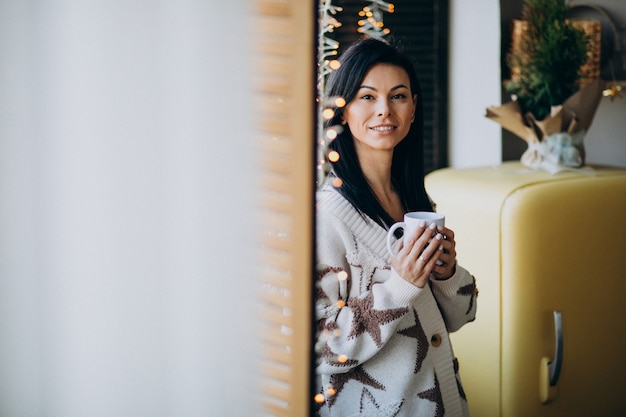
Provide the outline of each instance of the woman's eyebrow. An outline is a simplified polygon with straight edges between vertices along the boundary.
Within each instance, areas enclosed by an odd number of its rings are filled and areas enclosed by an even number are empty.
[[[403,84],[400,84],[393,87],[392,87],[390,91],[392,91],[403,88],[409,89],[408,88],[407,86]],[[378,90],[374,87],[366,85],[363,85],[359,88],[362,89],[369,89],[377,92]]]

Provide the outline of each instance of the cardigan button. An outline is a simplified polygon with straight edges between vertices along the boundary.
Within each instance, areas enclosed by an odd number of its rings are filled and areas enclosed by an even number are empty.
[[[440,346],[442,342],[442,339],[440,335],[438,334],[434,334],[431,338],[431,345],[436,348]]]

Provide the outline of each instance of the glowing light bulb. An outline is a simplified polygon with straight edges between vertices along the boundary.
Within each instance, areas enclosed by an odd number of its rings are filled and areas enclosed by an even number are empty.
[[[344,107],[346,105],[346,101],[343,97],[339,97],[335,99],[335,105],[340,108]]]
[[[328,153],[328,158],[330,162],[337,162],[340,158],[340,157],[339,153],[333,150]]]
[[[335,111],[331,108],[327,108],[322,111],[322,117],[327,120],[329,120],[335,115]]]
[[[343,281],[347,280],[348,277],[348,273],[346,271],[342,271],[337,274],[337,276],[338,280]]]
[[[316,394],[314,397],[314,401],[319,404],[324,403],[325,399],[324,395],[322,394]]]

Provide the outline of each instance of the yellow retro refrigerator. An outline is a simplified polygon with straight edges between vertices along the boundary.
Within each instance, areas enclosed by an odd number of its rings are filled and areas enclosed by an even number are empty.
[[[626,416],[626,169],[606,167],[595,167],[552,174],[530,170],[517,162],[507,162],[495,166],[461,169],[443,169],[430,173],[426,179],[426,187],[439,212],[446,215],[446,225],[455,231],[458,261],[476,277],[479,291],[477,319],[450,337],[460,364],[460,373],[473,417],[611,417]]]

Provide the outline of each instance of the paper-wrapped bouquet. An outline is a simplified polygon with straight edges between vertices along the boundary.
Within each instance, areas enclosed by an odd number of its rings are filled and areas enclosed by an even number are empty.
[[[522,21],[515,21],[512,46],[507,58],[512,77],[505,87],[514,99],[504,105],[487,107],[486,116],[500,124],[506,129],[527,142],[528,148],[521,158],[523,164],[534,169],[543,169],[553,173],[569,167],[577,168],[584,165],[585,159],[583,139],[592,121],[602,95],[603,81],[599,78],[601,22],[587,21],[571,21],[567,19],[569,7],[565,0],[525,0]]]
[[[542,120],[536,120],[531,112],[523,113],[518,101],[512,101],[500,106],[492,106],[487,108],[486,116],[498,123],[504,128],[527,142],[528,148],[521,157],[521,161],[524,165],[533,169],[542,169],[552,173],[557,172],[564,167],[580,167],[584,165],[585,155],[583,139],[591,124],[602,94],[604,82],[598,79],[587,84],[571,96],[561,105],[552,106],[549,115]]]

